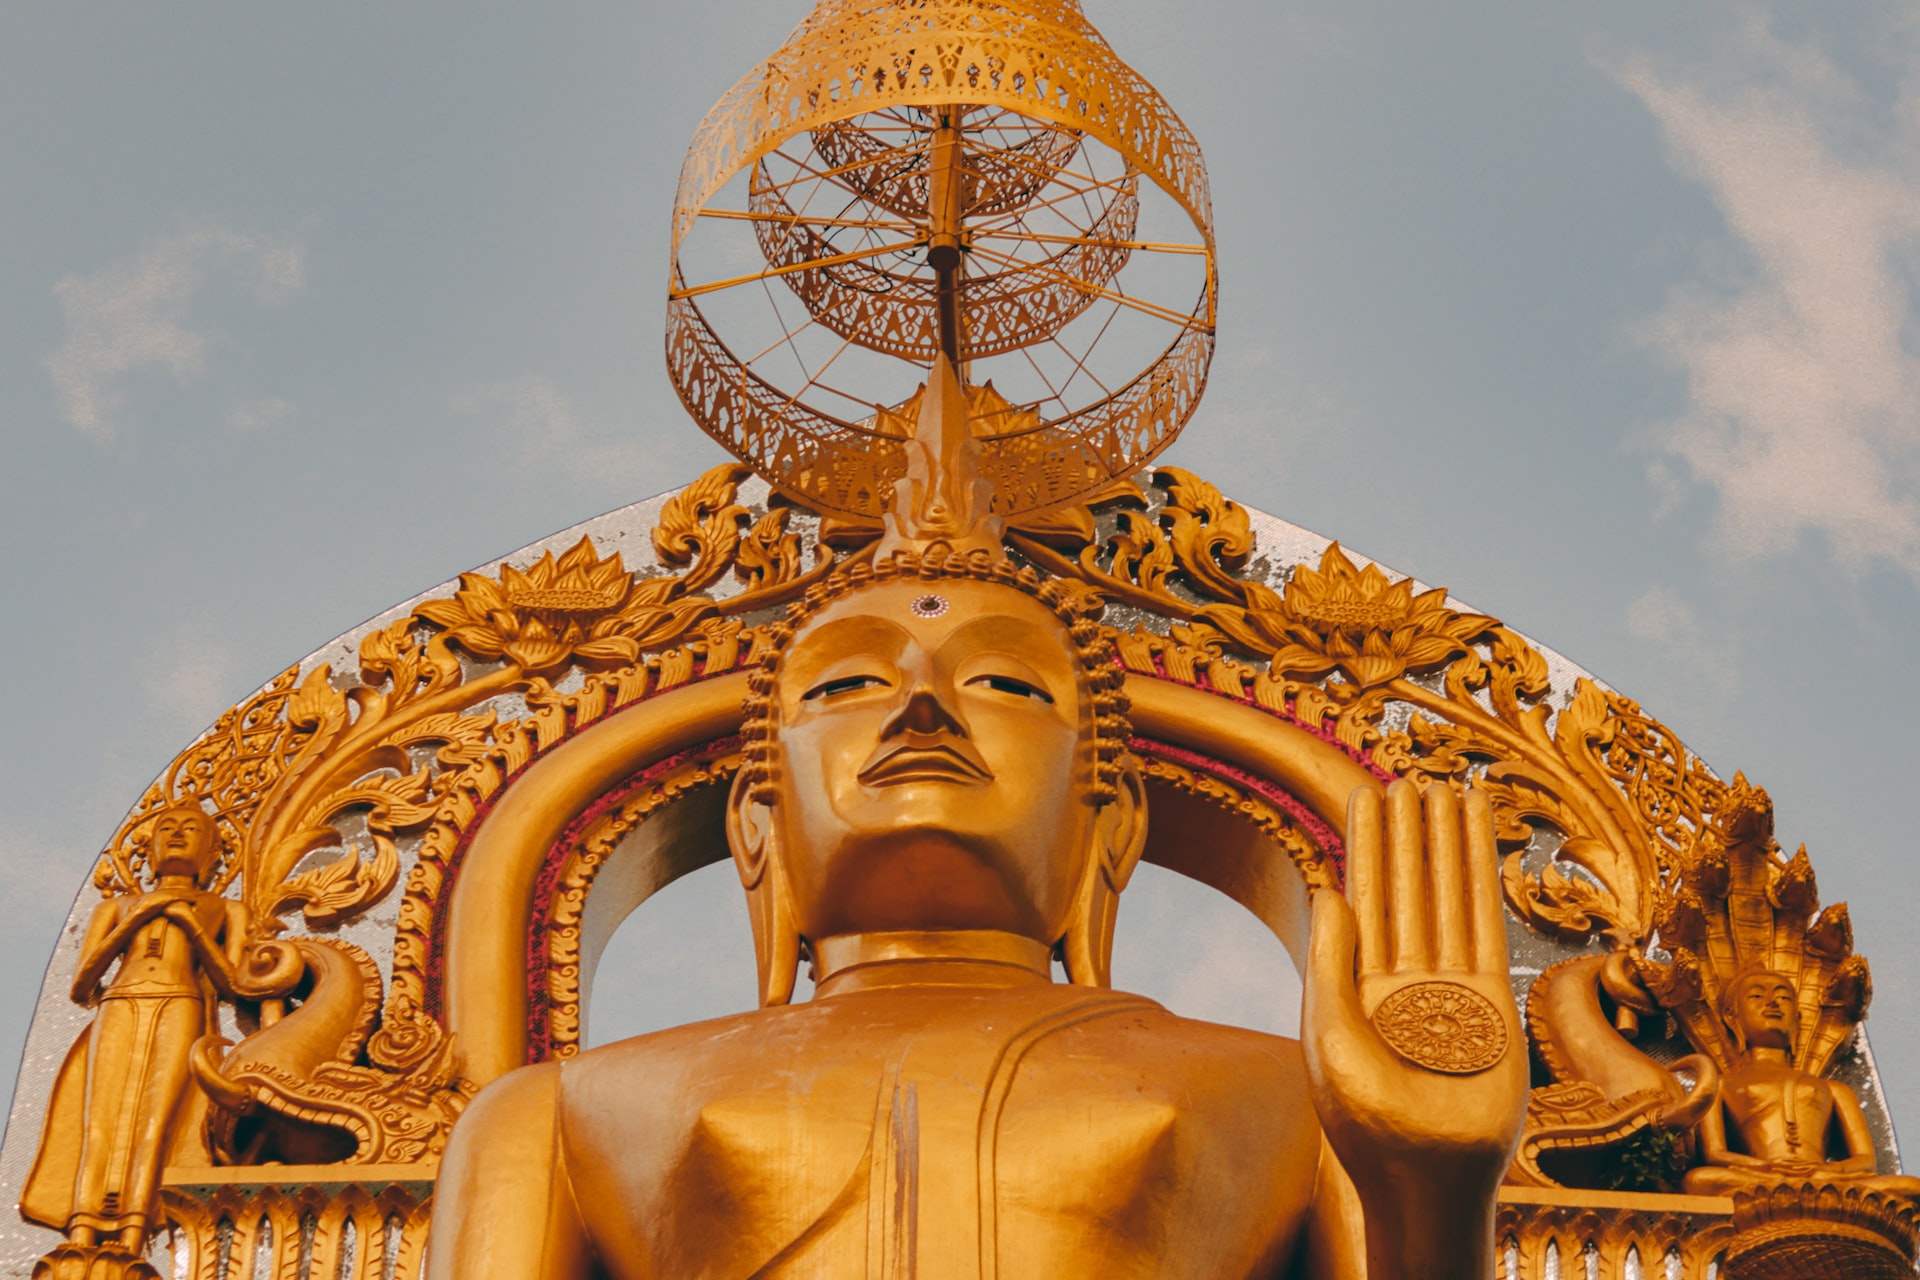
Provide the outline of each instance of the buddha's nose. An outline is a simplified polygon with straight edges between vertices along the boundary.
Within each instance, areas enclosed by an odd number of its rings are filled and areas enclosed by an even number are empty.
[[[889,737],[904,733],[929,736],[945,733],[964,738],[968,736],[965,727],[959,719],[943,702],[930,686],[922,684],[913,690],[904,706],[885,727],[882,734]]]

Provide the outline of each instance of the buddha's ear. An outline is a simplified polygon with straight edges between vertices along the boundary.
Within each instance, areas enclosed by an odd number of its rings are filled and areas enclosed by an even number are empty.
[[[1119,898],[1145,848],[1147,815],[1144,788],[1137,761],[1130,755],[1121,759],[1113,781],[1116,794],[1097,810],[1093,824],[1093,846],[1084,866],[1066,934],[1058,946],[1069,980],[1077,985],[1105,988],[1111,985],[1111,951]]]
[[[749,913],[755,944],[761,1007],[789,1004],[795,985],[800,943],[787,886],[786,874],[770,809],[752,797],[755,789],[744,769],[735,778],[729,796],[726,813],[726,839],[748,899]]]
[[[771,813],[767,806],[751,798],[755,789],[749,781],[749,769],[743,768],[736,775],[730,789],[726,812],[726,840],[744,889],[752,892],[763,879],[772,835]]]
[[[1143,853],[1147,837],[1147,810],[1144,784],[1137,758],[1128,753],[1117,762],[1116,776],[1112,780],[1116,795],[1099,809],[1096,819],[1098,855],[1113,892],[1117,894],[1125,889]]]

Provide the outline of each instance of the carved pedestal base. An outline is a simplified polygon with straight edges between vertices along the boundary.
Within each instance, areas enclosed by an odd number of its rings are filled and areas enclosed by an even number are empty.
[[[32,1270],[32,1280],[160,1280],[158,1273],[142,1258],[112,1246],[83,1246],[63,1244],[45,1255]]]
[[[172,1250],[171,1273],[201,1280],[249,1280],[260,1275],[280,1280],[419,1280],[438,1165],[422,1163],[409,1165],[365,1165],[169,1168],[161,1196]]]
[[[1849,1280],[1911,1280],[1914,1274],[1916,1237],[1920,1216],[1912,1205],[1874,1191],[1836,1184],[1786,1184],[1739,1195],[1735,1201],[1735,1236],[1726,1249],[1724,1273],[1728,1280],[1818,1280],[1825,1277],[1845,1277]]]

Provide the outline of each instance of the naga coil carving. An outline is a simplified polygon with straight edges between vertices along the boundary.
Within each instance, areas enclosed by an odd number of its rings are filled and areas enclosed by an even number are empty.
[[[49,1275],[144,1276],[155,1228],[184,1229],[173,1270],[221,1280],[239,1270],[410,1278],[420,1269],[430,1186],[452,1128],[481,1084],[518,1065],[577,1054],[595,945],[647,893],[718,854],[720,791],[765,752],[743,699],[781,641],[773,610],[903,568],[902,544],[1114,608],[1066,617],[1091,690],[1095,799],[1112,800],[1120,760],[1178,796],[1168,828],[1207,853],[1158,859],[1228,893],[1283,935],[1312,892],[1345,889],[1339,802],[1397,777],[1490,799],[1506,904],[1532,931],[1590,951],[1533,973],[1527,1027],[1552,1085],[1534,1092],[1515,1180],[1552,1187],[1574,1151],[1626,1144],[1696,1194],[1737,1197],[1730,1227],[1696,1204],[1655,1218],[1510,1204],[1497,1230],[1514,1263],[1547,1268],[1576,1248],[1610,1270],[1715,1266],[1701,1250],[1726,1246],[1727,1275],[1912,1274],[1920,1180],[1878,1175],[1857,1101],[1842,1161],[1806,1101],[1851,1097],[1824,1079],[1863,1018],[1872,987],[1841,905],[1819,912],[1808,858],[1780,855],[1763,791],[1718,779],[1663,725],[1490,617],[1332,546],[1268,564],[1247,511],[1173,466],[1139,477],[1195,412],[1213,354],[1217,288],[1207,178],[1197,144],[1155,91],[1114,55],[1070,0],[821,0],[782,49],[727,93],[699,127],[675,197],[666,343],[673,385],[701,427],[735,455],[661,506],[646,577],[590,537],[478,573],[363,635],[353,669],[294,667],[227,714],[143,797],[102,856],[73,999],[106,1005],[60,1065],[34,1181],[78,1187],[66,1206],[21,1211],[70,1237],[41,1263]],[[1514,1060],[1504,1007],[1462,983],[1422,976],[1380,1000],[1370,1019],[1393,1053],[1432,1072],[1468,1076]],[[1788,1153],[1762,1156],[1764,1131],[1719,1134],[1721,1085],[1745,1070],[1751,1095],[1781,1094]],[[1619,1046],[1650,1015],[1693,1041],[1693,1058],[1632,1062]],[[1129,862],[1112,848],[1093,889],[1092,929],[1109,930]],[[779,885],[733,839],[754,909],[778,902]],[[1161,707],[1122,745],[1121,685]],[[95,1132],[178,1134],[168,1145],[93,1151]],[[141,1173],[95,1205],[90,1172],[134,1163]],[[750,471],[777,493],[763,512],[737,500]],[[902,601],[919,617],[944,616],[952,602],[936,591]],[[167,1029],[134,1054],[125,1028],[148,1016]],[[1070,931],[1059,953],[1077,982],[1093,971]],[[391,971],[357,943],[392,925]],[[736,228],[744,256],[701,237]],[[372,913],[404,881],[393,920]]]
[[[788,601],[827,571],[828,557],[809,559],[784,507],[757,515],[735,501],[745,467],[718,467],[664,505],[651,541],[668,573],[639,578],[587,539],[519,566],[464,575],[453,595],[424,602],[362,640],[357,678],[324,665],[290,669],[220,719],[145,793],[102,856],[93,880],[108,900],[151,892],[160,823],[186,806],[211,818],[214,845],[204,883],[208,892],[234,902],[247,935],[232,942],[245,972],[272,978],[222,996],[238,1004],[239,1044],[208,1035],[194,1049],[183,1153],[186,1164],[333,1163],[354,1167],[432,1162],[474,1088],[461,1073],[459,1048],[432,1008],[425,964],[443,864],[437,859],[522,763],[622,705],[739,663],[758,641],[736,616]],[[355,930],[398,882],[405,852],[413,860],[399,914],[390,984],[362,948],[312,931]],[[710,588],[730,575],[738,589],[718,599]]]

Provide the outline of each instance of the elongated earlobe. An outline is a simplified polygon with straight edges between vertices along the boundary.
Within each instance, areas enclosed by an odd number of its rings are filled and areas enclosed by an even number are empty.
[[[1119,900],[1145,848],[1147,816],[1144,789],[1137,762],[1129,756],[1123,761],[1114,778],[1115,796],[1100,807],[1093,825],[1094,847],[1085,862],[1067,930],[1057,949],[1071,983],[1102,988],[1111,986],[1111,953]]]
[[[753,785],[744,770],[734,781],[727,807],[727,842],[746,893],[756,952],[760,1006],[766,1007],[790,1003],[795,987],[800,945],[784,868],[770,809],[752,798]]]

